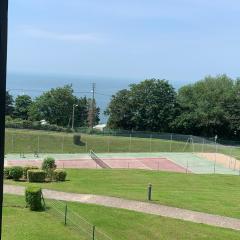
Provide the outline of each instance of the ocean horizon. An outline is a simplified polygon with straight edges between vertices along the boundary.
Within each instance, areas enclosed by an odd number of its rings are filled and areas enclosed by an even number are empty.
[[[9,72],[7,75],[7,88],[14,97],[18,95],[27,94],[34,98],[40,95],[45,91],[47,91],[52,88],[61,87],[68,84],[72,84],[74,90],[74,94],[79,97],[91,97],[92,95],[91,88],[92,90],[92,83],[96,83],[96,98],[97,106],[100,107],[100,123],[107,123],[107,117],[104,113],[111,99],[111,96],[120,90],[128,88],[131,83],[137,83],[147,78],[139,79],[116,78],[106,77],[100,77],[65,75],[47,74],[25,73],[17,73]],[[183,84],[180,83],[176,83],[172,85],[177,89]]]

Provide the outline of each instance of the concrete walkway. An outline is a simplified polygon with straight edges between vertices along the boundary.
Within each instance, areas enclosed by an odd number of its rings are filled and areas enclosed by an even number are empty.
[[[91,204],[95,204],[103,206],[130,210],[144,213],[149,214],[159,215],[160,216],[189,221],[196,223],[201,223],[218,227],[229,228],[229,229],[240,230],[240,219],[231,218],[227,217],[210,214],[199,212],[183,209],[161,205],[145,202],[124,199],[120,198],[104,196],[88,194],[82,194],[62,192],[51,190],[44,189],[43,194],[45,198],[52,199]],[[20,186],[4,185],[4,193],[9,194],[20,195],[24,195],[25,188]]]

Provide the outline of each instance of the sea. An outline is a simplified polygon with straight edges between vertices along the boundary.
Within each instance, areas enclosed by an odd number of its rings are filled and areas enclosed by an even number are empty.
[[[107,123],[108,117],[103,113],[107,108],[112,96],[113,95],[120,90],[128,88],[130,84],[134,83],[138,83],[145,79],[137,78],[131,78],[109,77],[84,76],[68,75],[47,74],[25,73],[8,72],[7,77],[7,90],[15,97],[18,95],[26,94],[30,95],[33,99],[40,95],[44,92],[56,87],[61,87],[67,84],[71,84],[74,90],[74,94],[79,97],[87,96],[88,98],[92,97],[92,84],[95,83],[96,94],[95,96],[98,108],[100,106],[100,123]],[[176,88],[178,88],[182,85],[180,82],[176,82],[172,85]]]

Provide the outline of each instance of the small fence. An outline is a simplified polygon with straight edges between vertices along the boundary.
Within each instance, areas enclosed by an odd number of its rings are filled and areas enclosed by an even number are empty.
[[[54,222],[55,221],[62,223],[62,227],[70,228],[70,230],[75,232],[79,237],[79,239],[84,240],[113,240],[109,236],[102,231],[96,226],[95,226],[89,222],[84,218],[74,211],[69,203],[56,200],[45,199],[45,210],[47,214],[49,214],[55,218]],[[26,206],[22,197],[18,199],[9,197],[4,197],[3,202],[3,208],[14,208],[25,209]],[[48,217],[48,215],[45,216]]]
[[[67,227],[69,227],[74,230],[78,232],[81,237],[81,239],[88,240],[113,240],[109,236],[102,231],[96,226],[92,224],[78,214],[69,206],[67,202],[64,202],[56,200],[45,199],[46,205],[47,210],[56,217],[57,220],[61,222]]]

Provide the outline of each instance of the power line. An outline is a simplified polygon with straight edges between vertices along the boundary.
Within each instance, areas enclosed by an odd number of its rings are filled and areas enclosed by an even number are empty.
[[[19,88],[13,89],[10,88],[6,90],[9,92],[14,91],[29,92],[37,92],[42,93],[47,91],[48,90],[36,89],[23,89]],[[92,91],[74,91],[74,93],[79,94],[92,94]],[[112,95],[98,92],[97,93],[95,90],[94,95],[99,95],[103,96],[112,97]],[[96,84],[95,85],[96,87]]]

